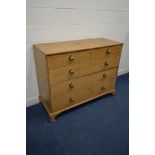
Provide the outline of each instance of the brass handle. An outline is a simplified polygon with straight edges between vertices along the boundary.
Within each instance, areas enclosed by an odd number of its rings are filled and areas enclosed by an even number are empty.
[[[103,87],[102,85],[101,90],[104,91],[105,89],[104,85]]]
[[[72,61],[74,60],[74,57],[73,56],[69,56],[69,60]]]
[[[74,99],[72,98],[69,99],[70,102],[74,102]]]
[[[110,52],[109,48],[106,52],[106,54],[111,54],[111,50]]]
[[[73,88],[74,87],[72,83],[70,83],[69,86],[71,88]]]
[[[106,66],[110,64],[106,61],[105,64]]]
[[[103,77],[104,78],[108,77],[107,76],[104,72]]]
[[[71,70],[69,70],[69,72],[71,75],[75,73],[74,72],[71,68]]]

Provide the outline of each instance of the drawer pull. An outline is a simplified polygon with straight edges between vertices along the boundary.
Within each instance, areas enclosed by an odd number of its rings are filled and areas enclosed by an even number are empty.
[[[107,76],[104,72],[103,77],[104,78],[108,77]]]
[[[107,55],[111,54],[111,51],[108,49],[106,52]]]
[[[71,70],[69,70],[69,72],[71,75],[75,73],[74,72],[71,68]]]
[[[70,102],[74,102],[74,99],[72,98],[69,99]]]
[[[110,64],[106,61],[105,64],[107,66]]]
[[[102,86],[101,89],[103,92],[105,89],[105,87]]]
[[[73,56],[69,56],[69,60],[72,61],[74,60],[74,57]]]
[[[69,86],[71,88],[73,88],[74,87],[72,83],[70,83]]]

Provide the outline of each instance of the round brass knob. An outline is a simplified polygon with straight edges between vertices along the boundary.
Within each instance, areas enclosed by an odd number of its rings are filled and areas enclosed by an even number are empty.
[[[106,52],[106,54],[111,54],[111,50],[110,52],[109,48]]]
[[[71,68],[71,70],[69,70],[69,72],[71,75],[75,73],[74,72]]]
[[[106,66],[110,64],[106,61],[105,64]]]
[[[105,89],[104,85],[103,87],[102,85],[101,90],[104,91]]]
[[[108,77],[107,76],[104,72],[103,77],[104,78]]]
[[[69,99],[70,102],[74,102],[74,99],[72,98]]]
[[[74,87],[72,83],[70,83],[69,86],[71,88],[73,88]]]
[[[74,57],[73,56],[69,56],[69,60],[72,61],[74,60]]]

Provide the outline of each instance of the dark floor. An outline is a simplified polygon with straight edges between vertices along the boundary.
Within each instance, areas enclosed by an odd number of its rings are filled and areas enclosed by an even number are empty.
[[[101,97],[86,104],[77,108],[68,111],[58,116],[56,123],[52,124],[43,106],[40,104],[27,108],[27,155],[128,155],[129,149],[129,137],[128,132],[129,126],[129,74],[125,74],[125,75],[118,77],[116,90],[116,96],[106,95],[108,96]]]

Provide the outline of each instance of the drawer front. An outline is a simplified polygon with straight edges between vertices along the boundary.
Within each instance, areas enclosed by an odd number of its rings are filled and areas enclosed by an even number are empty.
[[[105,61],[103,60],[108,59],[112,58],[113,59],[115,57],[120,57],[122,48],[122,46],[112,46],[114,47],[110,47],[94,49],[91,57],[91,62],[93,63],[97,63],[101,61]]]
[[[120,66],[119,65],[120,57],[118,56],[119,57],[114,57],[107,59],[103,60],[102,62],[94,63],[95,64],[92,63],[89,68],[89,71],[90,73],[97,72],[109,69],[116,67]]]
[[[77,77],[88,74],[91,71],[89,70],[90,64],[86,63],[83,63],[83,64],[71,66],[58,69],[52,70],[49,71],[49,83],[51,84],[60,82],[75,78],[76,77]]]
[[[76,52],[65,54],[55,55],[51,56],[47,56],[47,59],[48,69],[55,69],[63,67],[68,67],[66,66],[77,64],[86,63],[90,61],[90,50],[86,50],[84,51]]]
[[[116,76],[117,68],[106,71],[104,71],[88,75],[78,78],[71,80],[65,81],[67,82],[62,82],[57,84],[53,84],[51,87],[51,97],[52,107],[53,111],[58,111],[70,106],[75,105],[83,101],[101,94],[114,89]]]

